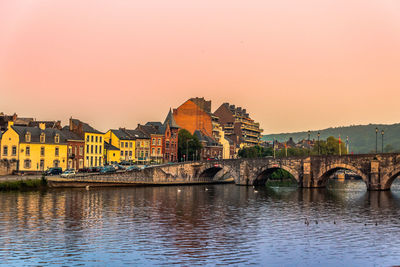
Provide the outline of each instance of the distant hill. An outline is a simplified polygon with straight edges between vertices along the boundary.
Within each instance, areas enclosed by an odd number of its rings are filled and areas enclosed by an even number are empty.
[[[340,133],[342,141],[345,142],[347,136],[349,137],[350,151],[357,153],[364,153],[375,152],[376,136],[375,132],[376,126],[379,130],[378,137],[378,152],[380,152],[382,148],[382,141],[381,130],[384,130],[384,140],[385,152],[400,152],[400,123],[398,124],[387,125],[381,124],[357,125],[345,127],[330,128],[319,131],[321,135],[319,140],[324,140],[330,136],[338,138]],[[295,142],[304,139],[308,139],[308,130],[303,132],[287,133],[264,135],[262,140],[272,141],[274,138],[280,142],[287,141],[291,136]],[[311,131],[311,140],[317,140],[317,131]]]

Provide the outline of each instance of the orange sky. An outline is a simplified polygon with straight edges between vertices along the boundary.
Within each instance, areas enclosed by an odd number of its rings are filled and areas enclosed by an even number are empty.
[[[213,111],[224,101],[245,107],[253,118],[261,123],[265,133],[287,132],[354,124],[400,122],[400,0],[334,0],[330,1],[316,0],[243,1],[227,0],[210,1],[112,0],[25,0],[0,0],[0,111],[48,120],[61,119],[64,123],[71,116],[87,121],[100,130],[122,126],[134,127],[139,123],[164,119],[170,107],[177,107],[188,98],[198,96],[213,100]]]

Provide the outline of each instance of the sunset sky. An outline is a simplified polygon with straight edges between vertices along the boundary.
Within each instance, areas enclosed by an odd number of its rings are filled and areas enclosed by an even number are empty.
[[[100,130],[121,127],[136,127],[137,123],[164,120],[170,107],[177,107],[190,97],[204,97],[212,102],[213,111],[224,101],[246,108],[254,119],[260,122],[265,133],[288,132],[357,124],[400,122],[400,0],[334,0],[330,1],[316,0],[243,1],[227,0],[198,1],[156,0],[91,0],[0,0],[0,111],[43,120],[61,119],[65,124],[70,116],[86,121]]]

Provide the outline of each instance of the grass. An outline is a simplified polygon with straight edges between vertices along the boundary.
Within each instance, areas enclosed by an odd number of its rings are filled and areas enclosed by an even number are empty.
[[[43,176],[42,179],[32,179],[17,181],[8,181],[0,182],[0,191],[5,191],[22,190],[41,189],[46,187],[47,186],[47,182],[45,178]]]

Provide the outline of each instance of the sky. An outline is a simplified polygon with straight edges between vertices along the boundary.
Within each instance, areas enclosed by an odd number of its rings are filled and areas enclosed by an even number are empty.
[[[0,112],[44,120],[62,120],[65,124],[71,116],[89,123],[99,130],[122,127],[135,127],[139,123],[164,120],[170,108],[176,108],[191,97],[204,97],[212,102],[213,112],[225,101],[246,108],[253,119],[260,122],[265,134],[320,129],[331,127],[375,123],[400,123],[400,1],[396,0],[281,0],[277,1],[263,0],[198,0],[145,0],[0,0]]]

